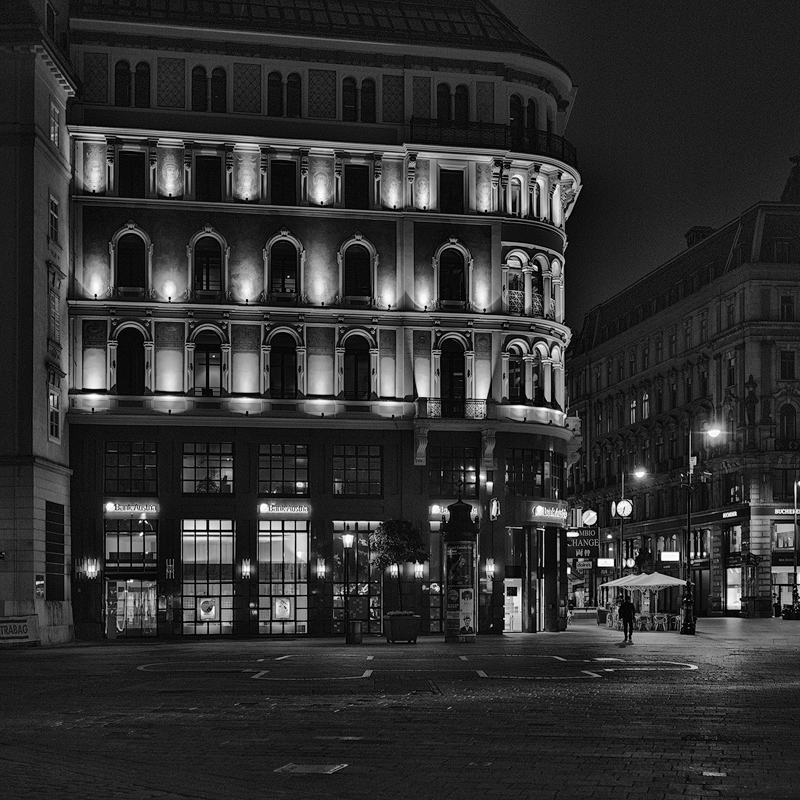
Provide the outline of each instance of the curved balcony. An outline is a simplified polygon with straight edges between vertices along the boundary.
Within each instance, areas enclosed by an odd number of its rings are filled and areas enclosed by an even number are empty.
[[[577,155],[575,147],[562,136],[543,131],[537,131],[529,135],[527,131],[517,131],[507,125],[478,122],[460,123],[412,117],[410,125],[410,142],[416,144],[428,144],[459,147],[476,147],[507,150],[555,158],[577,168]]]

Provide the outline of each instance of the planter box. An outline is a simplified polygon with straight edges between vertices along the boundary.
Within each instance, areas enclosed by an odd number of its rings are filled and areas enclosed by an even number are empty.
[[[384,632],[388,643],[392,643],[398,641],[404,641],[415,643],[421,627],[421,617],[417,615],[404,615],[400,616],[384,616],[383,620]]]

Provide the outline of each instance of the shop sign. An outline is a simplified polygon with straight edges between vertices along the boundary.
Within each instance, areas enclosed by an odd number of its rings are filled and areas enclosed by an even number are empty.
[[[772,566],[794,566],[795,562],[795,552],[790,552],[772,551]]]
[[[429,507],[429,521],[443,521],[442,518],[448,516],[448,505],[451,505],[454,501],[451,500],[432,503]],[[461,498],[461,501],[472,506],[472,512],[473,518],[478,512],[478,502],[467,499]],[[499,500],[497,503],[497,512],[499,517],[500,508]]]
[[[148,499],[128,499],[118,500],[107,500],[104,505],[105,516],[128,516],[135,515],[158,516],[159,512],[159,502]]]
[[[576,569],[583,571],[587,571],[593,569],[593,561],[578,561],[576,564]]]
[[[597,531],[591,528],[583,528],[581,529],[573,529],[567,531],[567,558],[597,558],[599,555],[599,540]]]
[[[679,551],[662,551],[660,554],[660,560],[663,562],[680,562],[680,555]]]
[[[724,520],[742,518],[750,518],[750,505],[746,505],[741,507],[722,511],[717,518]],[[788,513],[792,513],[792,509],[787,509]],[[779,514],[778,510],[774,513]]]
[[[615,562],[614,558],[607,558],[597,558],[597,564],[598,568],[612,568],[615,566]]]
[[[800,509],[790,508],[776,508],[773,512],[775,516],[793,516],[796,514],[800,514]]]
[[[289,501],[269,501],[265,502],[261,502],[258,507],[258,513],[262,515],[274,518],[284,518],[309,517],[312,511],[311,504],[307,502]]]
[[[565,527],[568,514],[568,510],[565,504],[560,502],[538,501],[533,501],[526,504],[526,520],[530,522],[538,522],[561,527]]]

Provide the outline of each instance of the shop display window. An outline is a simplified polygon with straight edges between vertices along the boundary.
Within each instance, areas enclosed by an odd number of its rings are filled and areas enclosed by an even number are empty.
[[[182,534],[182,586],[183,634],[233,634],[234,520],[181,520]]]
[[[308,580],[309,522],[300,520],[260,520],[259,524],[258,541],[259,621],[259,634],[305,634],[308,630]]]
[[[731,611],[741,610],[742,584],[742,568],[726,568],[726,610]]]
[[[157,562],[157,521],[144,519],[106,519],[104,523],[105,533],[105,566],[107,571],[122,570],[155,570]]]
[[[334,445],[333,450],[333,491],[335,495],[361,496],[382,497],[382,450],[381,446],[363,445]]]
[[[773,549],[794,549],[794,523],[775,523],[773,527],[772,544]]]

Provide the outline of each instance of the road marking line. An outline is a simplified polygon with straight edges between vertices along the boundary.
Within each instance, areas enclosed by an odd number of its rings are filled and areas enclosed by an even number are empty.
[[[475,671],[477,672],[478,676],[482,678],[486,678],[488,677],[484,670],[480,670]]]
[[[582,670],[581,672],[591,677],[599,678],[602,677],[601,675],[591,671],[587,670]]]
[[[708,777],[727,777],[727,773],[723,772],[711,771],[703,771],[701,775]]]
[[[362,676],[364,678],[369,678],[373,674],[374,670],[370,669],[364,672]]]
[[[461,659],[459,660],[468,661],[468,658],[466,656],[462,655],[458,657]]]
[[[371,661],[369,660],[374,660],[374,656],[368,656],[367,655],[366,660]]]
[[[283,655],[285,656],[277,657],[275,660],[277,661],[287,659],[291,657],[290,655]]]
[[[568,660],[567,659],[562,657],[556,656],[552,656],[553,659],[561,661],[563,662]]]
[[[262,675],[266,674],[270,671],[268,670],[264,670],[257,672],[251,676],[251,679],[257,679],[261,677]]]

